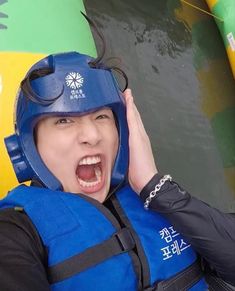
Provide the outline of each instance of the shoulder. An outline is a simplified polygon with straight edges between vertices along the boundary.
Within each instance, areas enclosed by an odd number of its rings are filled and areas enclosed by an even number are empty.
[[[42,243],[41,239],[34,226],[30,219],[23,210],[18,211],[13,208],[9,208],[5,209],[0,209],[0,249],[10,249],[16,251],[24,251],[25,253],[29,253],[37,256],[41,260],[46,261],[46,253],[45,248]]]
[[[15,228],[16,231],[17,229],[18,228],[19,228],[27,233],[33,233],[36,231],[35,230],[32,223],[29,218],[23,210],[24,209],[10,208],[0,209],[0,218],[1,232],[6,230],[6,227],[11,228]]]
[[[33,290],[37,291],[44,290],[50,290],[46,272],[47,268],[47,254],[45,249],[41,242],[41,240],[28,216],[22,211],[17,211],[12,208],[10,209],[0,209],[0,216],[0,272],[1,290],[23,290],[28,291]]]

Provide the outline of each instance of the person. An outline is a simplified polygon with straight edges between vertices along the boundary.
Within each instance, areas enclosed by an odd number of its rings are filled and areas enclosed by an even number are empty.
[[[0,277],[2,290],[111,290],[182,290],[208,290],[208,286],[201,271],[201,265],[191,244],[208,265],[213,278],[221,278],[231,284],[235,284],[233,273],[235,264],[234,253],[234,215],[224,215],[192,197],[172,180],[170,175],[160,175],[155,164],[150,142],[133,99],[131,89],[126,89],[122,95],[110,69],[88,56],[73,52],[48,56],[33,66],[21,84],[17,100],[15,128],[16,132],[5,140],[6,146],[19,182],[31,180],[31,186],[21,185],[12,190],[0,203]],[[227,285],[225,290],[230,290],[227,284],[222,279],[219,286]]]

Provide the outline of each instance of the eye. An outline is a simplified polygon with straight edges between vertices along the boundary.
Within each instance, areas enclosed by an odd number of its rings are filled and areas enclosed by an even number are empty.
[[[99,119],[97,120],[102,119],[108,119],[111,117],[109,115],[105,114],[98,114],[100,115],[96,116],[96,119]]]
[[[96,112],[95,113],[95,119],[97,120],[101,120],[105,119],[104,120],[108,119],[109,120],[113,120],[114,118],[113,113],[111,109],[103,109],[101,110],[100,110]]]
[[[64,118],[58,118],[55,123],[58,124],[68,124],[73,122],[74,121],[68,118],[62,117]]]

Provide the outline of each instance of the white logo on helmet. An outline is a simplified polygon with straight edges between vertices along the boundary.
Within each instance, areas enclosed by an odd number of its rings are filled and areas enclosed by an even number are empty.
[[[72,89],[77,89],[81,87],[82,87],[84,79],[79,73],[75,72],[72,72],[70,73],[65,77],[66,85]]]
[[[85,95],[85,94],[81,88],[83,86],[84,78],[77,72],[70,72],[65,78],[66,85],[71,89],[70,94],[70,98],[71,100],[83,98],[87,97]]]

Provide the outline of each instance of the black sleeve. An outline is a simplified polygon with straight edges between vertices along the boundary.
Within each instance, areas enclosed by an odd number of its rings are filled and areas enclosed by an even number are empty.
[[[47,278],[46,270],[47,260],[47,254],[43,246],[40,238],[30,220],[24,212],[19,212],[12,209],[5,209],[0,211],[0,282],[1,290],[8,291],[49,291],[50,287]]]
[[[193,197],[174,182],[167,181],[150,204],[150,208],[163,214],[172,224],[189,242],[193,247],[209,264],[212,269],[216,271],[217,275],[233,285],[235,285],[235,214],[223,213],[216,209],[211,207],[207,204]],[[150,192],[154,189],[155,185],[159,183],[161,176],[157,173],[143,189],[140,194],[144,202],[148,196]]]

